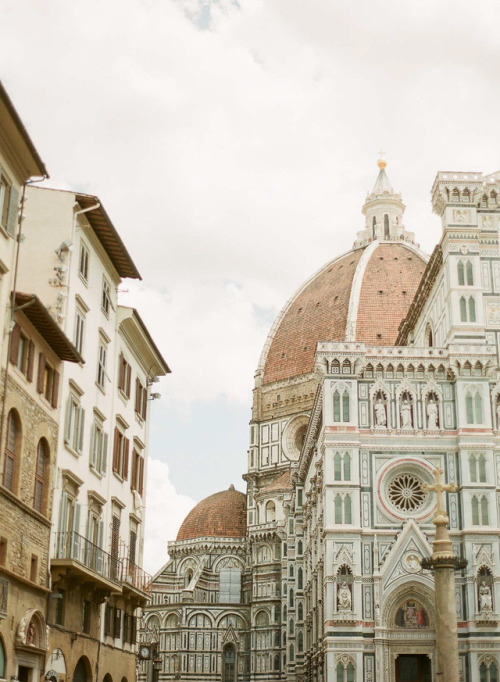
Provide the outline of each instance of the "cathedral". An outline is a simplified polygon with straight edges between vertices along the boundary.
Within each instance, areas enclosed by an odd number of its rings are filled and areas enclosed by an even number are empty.
[[[205,498],[187,515],[174,542],[169,543],[169,560],[154,577],[152,600],[144,612],[139,679],[222,682],[430,682],[436,678],[434,575],[420,561],[432,554],[436,497],[422,492],[437,465],[458,488],[446,497],[455,556],[467,560],[467,566],[455,572],[460,682],[499,682],[500,670],[500,255],[500,173],[438,172],[431,191],[432,210],[441,218],[441,237],[430,258],[422,252],[404,223],[405,204],[389,182],[385,162],[380,159],[378,177],[363,206],[364,225],[350,251],[330,261],[291,296],[271,328],[256,369],[245,494],[231,488]]]

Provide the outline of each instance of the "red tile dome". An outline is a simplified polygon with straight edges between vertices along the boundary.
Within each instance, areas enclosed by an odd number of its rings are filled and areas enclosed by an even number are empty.
[[[187,540],[204,537],[243,538],[246,534],[246,496],[231,485],[229,489],[212,495],[199,502],[189,513],[183,522],[177,535],[177,541]]]
[[[405,318],[425,268],[427,258],[415,246],[395,241],[375,241],[366,247],[353,250],[328,263],[305,284],[298,291],[287,304],[273,326],[264,348],[259,366],[265,384],[286,379],[313,372],[315,355],[317,341],[335,341],[354,340],[376,345],[395,345],[400,323]]]

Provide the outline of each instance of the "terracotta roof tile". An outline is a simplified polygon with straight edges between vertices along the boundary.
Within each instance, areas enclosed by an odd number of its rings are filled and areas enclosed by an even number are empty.
[[[235,490],[233,485],[229,489],[209,496],[197,504],[186,517],[179,530],[177,537],[177,541],[206,537],[241,538],[246,535],[246,496],[242,492]]]

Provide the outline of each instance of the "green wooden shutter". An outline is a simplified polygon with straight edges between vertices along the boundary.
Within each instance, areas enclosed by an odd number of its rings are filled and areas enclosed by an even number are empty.
[[[100,473],[105,475],[107,471],[107,464],[108,442],[108,434],[103,432],[101,442]]]

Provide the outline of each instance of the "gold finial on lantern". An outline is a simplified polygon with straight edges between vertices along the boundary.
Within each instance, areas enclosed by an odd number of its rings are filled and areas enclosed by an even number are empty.
[[[377,162],[378,167],[381,171],[382,170],[386,168],[387,164],[385,160],[385,152],[381,151],[379,151],[379,158]]]

